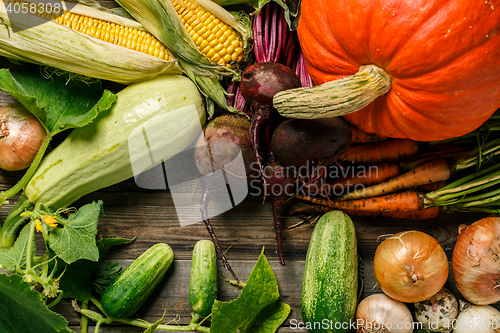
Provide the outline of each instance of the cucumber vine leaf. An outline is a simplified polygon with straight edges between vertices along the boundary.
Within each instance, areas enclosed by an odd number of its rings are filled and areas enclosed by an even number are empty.
[[[279,294],[278,285],[274,273],[263,252],[262,252],[246,284],[238,298],[229,302],[223,302],[216,300],[212,308],[212,324],[209,331],[215,333],[221,332],[230,333],[242,332],[249,333],[273,333],[283,323],[290,313],[290,307],[286,304],[279,302]]]
[[[16,241],[12,247],[7,249],[0,249],[0,266],[5,269],[11,271],[15,271],[17,267],[23,269],[26,267],[27,253],[28,249],[29,235],[29,227],[28,225],[23,228]],[[30,257],[32,258],[35,253],[35,240],[31,239],[32,244]]]
[[[84,206],[79,209],[77,213],[71,215],[66,219],[62,219],[62,227],[56,228],[50,232],[48,242],[50,247],[61,259],[70,264],[80,259],[84,259],[92,261],[98,261],[99,257],[99,251],[96,244],[97,224],[99,216],[103,215],[102,201],[98,201]]]
[[[74,332],[68,329],[68,322],[60,315],[48,309],[42,299],[41,295],[38,291],[31,289],[30,285],[24,281],[21,277],[15,274],[10,275],[0,274],[0,314],[0,332],[5,333],[44,333],[67,332]]]
[[[0,88],[13,96],[41,121],[48,134],[52,136],[64,130],[84,126],[92,122],[100,112],[107,110],[113,105],[117,96],[107,90],[103,90],[100,81],[89,83],[76,79],[70,79],[67,74],[61,75],[53,69],[29,64],[24,64],[16,70],[0,69]]]

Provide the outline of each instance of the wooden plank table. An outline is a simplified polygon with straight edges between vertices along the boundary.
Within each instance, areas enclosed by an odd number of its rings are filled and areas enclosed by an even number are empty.
[[[203,222],[181,228],[179,223],[170,192],[166,190],[146,190],[138,187],[132,179],[87,195],[73,205],[77,207],[96,200],[103,200],[105,213],[98,223],[98,233],[105,237],[137,238],[134,243],[113,247],[105,259],[119,262],[125,267],[149,247],[158,242],[168,243],[176,253],[174,263],[154,293],[138,313],[143,319],[153,322],[160,318],[166,309],[165,322],[176,319],[180,324],[187,324],[190,319],[190,309],[188,301],[188,288],[192,249],[198,240],[209,238]],[[263,247],[277,278],[282,300],[292,307],[291,314],[279,330],[280,333],[301,332],[306,330],[295,329],[295,323],[300,322],[300,296],[304,261],[313,225],[291,230],[286,229],[301,221],[296,217],[285,218],[283,231],[287,264],[283,267],[279,264],[273,227],[271,207],[268,202],[263,203],[261,197],[248,196],[241,204],[227,212],[210,220],[221,244],[226,249],[231,247],[227,254],[227,258],[240,279],[247,279]],[[375,281],[372,266],[375,250],[385,236],[407,230],[419,230],[434,236],[442,246],[450,260],[458,232],[458,225],[472,223],[486,215],[462,214],[442,214],[436,218],[424,221],[412,220],[394,220],[386,218],[365,218],[353,217],[357,232],[359,254],[363,261],[364,280],[363,297],[381,292]],[[64,299],[53,310],[63,315],[70,323],[72,329],[79,331],[80,316],[73,310],[70,299]],[[229,275],[221,268],[219,272],[219,299],[225,301],[231,300],[239,296],[240,290],[224,281],[222,274]],[[22,176],[23,172],[12,172],[0,171],[0,190],[6,190]],[[143,332],[141,329],[112,325],[102,327],[101,332]],[[0,210],[0,221],[4,220],[17,197]],[[13,102],[12,96],[0,91],[0,106]],[[450,275],[446,286],[460,296],[454,285],[450,269]],[[43,249],[43,241],[37,238],[37,249]],[[2,67],[11,66],[5,59],[1,59]],[[113,2],[103,2],[107,7],[112,7]],[[108,85],[116,91],[120,86]]]

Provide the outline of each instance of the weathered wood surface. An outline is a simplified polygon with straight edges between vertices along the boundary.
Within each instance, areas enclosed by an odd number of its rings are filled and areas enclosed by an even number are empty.
[[[144,319],[153,322],[160,318],[166,309],[166,322],[177,317],[180,324],[188,324],[190,317],[190,310],[187,298],[191,252],[197,240],[209,238],[203,222],[181,228],[179,224],[171,196],[168,191],[146,190],[139,188],[132,179],[88,195],[78,201],[75,206],[98,200],[104,200],[105,216],[100,219],[98,229],[100,234],[106,237],[117,237],[136,238],[135,243],[114,247],[107,255],[106,260],[118,261],[125,266],[152,245],[158,242],[168,243],[174,249],[175,261],[165,278],[138,314]],[[300,294],[304,261],[313,225],[284,231],[285,251],[287,266],[280,266],[276,251],[275,236],[272,226],[272,212],[268,202],[263,204],[261,197],[248,197],[237,207],[211,220],[219,241],[225,249],[230,247],[227,257],[239,277],[246,280],[263,247],[276,275],[280,289],[281,299],[293,308],[290,316],[280,329],[280,333],[302,332],[294,327],[293,322],[300,322]],[[424,221],[393,220],[385,218],[353,218],[356,227],[360,254],[363,260],[364,278],[363,297],[382,291],[377,287],[373,272],[372,263],[376,248],[386,235],[408,230],[419,230],[434,236],[443,247],[450,261],[460,224],[469,224],[484,216],[469,214],[443,214],[435,219]],[[72,308],[69,300],[64,300],[53,309],[60,313],[68,320],[75,331],[79,331],[80,317]],[[0,191],[9,188],[22,176],[23,172],[10,172],[0,171]],[[232,300],[238,296],[239,290],[225,282],[221,275],[219,300]],[[140,329],[112,325],[103,327],[100,332],[117,333],[127,333],[144,332]],[[0,220],[3,221],[15,201],[17,196],[0,210]],[[13,98],[0,90],[0,106],[11,103]],[[285,220],[285,229],[299,222],[299,218],[289,217]],[[459,296],[453,282],[450,270],[447,286]],[[116,7],[113,1],[100,1],[107,7]],[[3,66],[12,66],[4,59],[0,59]],[[37,246],[42,249],[43,243],[38,238]],[[116,90],[119,86],[109,85]]]
[[[152,322],[160,318],[165,310],[167,320],[178,318],[180,324],[188,324],[190,317],[190,310],[187,297],[191,253],[195,243],[200,239],[208,238],[205,226],[201,223],[180,228],[170,194],[166,191],[149,191],[138,188],[132,179],[88,195],[77,202],[75,206],[97,200],[103,200],[106,214],[99,222],[99,233],[106,237],[138,237],[134,243],[119,246],[111,249],[106,259],[120,262],[124,267],[153,244],[159,242],[166,242],[173,248],[175,255],[174,264],[156,291],[139,313],[142,318]],[[292,312],[279,332],[284,333],[302,331],[294,328],[293,323],[301,321],[300,312],[300,294],[304,261],[313,225],[291,231],[284,231],[285,249],[287,265],[283,267],[279,264],[271,221],[272,220],[271,206],[257,197],[248,197],[237,207],[211,220],[223,248],[233,247],[227,252],[228,259],[241,279],[246,280],[263,247],[276,275],[280,289],[282,300],[292,306]],[[436,238],[444,249],[450,260],[456,239],[458,226],[463,223],[471,223],[482,216],[462,214],[444,214],[432,220],[421,221],[394,220],[382,218],[353,218],[357,231],[360,255],[363,259],[364,279],[363,297],[381,291],[377,286],[373,274],[372,262],[377,245],[384,239],[384,235],[392,234],[406,230],[419,230],[428,233]],[[53,309],[64,315],[74,328],[78,331],[79,316],[72,308],[69,300],[65,300]],[[225,282],[221,275],[220,284],[220,300],[231,300],[238,296],[239,290]],[[0,172],[0,190],[6,189],[20,177],[21,173]],[[141,330],[131,329],[124,327],[105,327],[101,332],[141,332]],[[285,221],[285,229],[300,221],[289,216]],[[0,213],[0,219],[4,219],[12,204],[3,207]],[[457,293],[450,274],[447,286]]]

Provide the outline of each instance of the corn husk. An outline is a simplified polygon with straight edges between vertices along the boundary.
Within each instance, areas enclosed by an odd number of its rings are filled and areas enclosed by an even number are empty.
[[[160,74],[180,74],[182,70],[175,57],[171,54],[172,61],[168,61],[143,53],[105,42],[72,30],[56,22],[39,17],[35,15],[27,14],[9,17],[6,11],[5,4],[0,1],[0,16],[7,25],[0,25],[0,55],[13,59],[50,66],[83,75],[112,81],[124,84],[148,80]],[[141,30],[145,30],[141,24],[133,20],[102,10],[81,4],[77,4],[71,11],[77,13],[113,22]]]
[[[238,72],[234,70],[230,70],[226,67],[215,63],[211,63],[208,58],[199,51],[183,24],[170,0],[117,0],[117,3],[139,22],[153,35],[157,38],[178,58],[193,65],[197,69],[195,74],[218,77],[221,75],[234,75]],[[197,3],[218,18],[233,28],[239,36],[245,52],[250,51],[250,42],[252,38],[250,20],[247,16],[240,15],[237,21],[236,17],[219,5],[209,0],[196,0]]]

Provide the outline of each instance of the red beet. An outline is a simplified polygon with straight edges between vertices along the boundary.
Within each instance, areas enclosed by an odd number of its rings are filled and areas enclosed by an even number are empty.
[[[254,171],[251,167],[255,160],[250,132],[251,121],[245,117],[232,114],[224,114],[210,121],[206,126],[204,130],[204,136],[199,138],[195,152],[195,162],[198,169],[203,175],[209,174],[218,169],[222,165],[226,169],[231,167],[231,162],[241,153],[244,161],[246,174],[238,176],[244,176],[249,175]],[[227,170],[236,172],[236,170]],[[206,144],[203,144],[203,139]]]
[[[263,175],[263,164],[264,158],[262,157],[261,148],[259,144],[262,128],[265,124],[265,142],[268,153],[271,153],[271,128],[271,121],[273,118],[273,113],[277,113],[273,106],[273,96],[280,91],[300,87],[301,83],[299,77],[288,67],[276,62],[260,62],[250,66],[243,72],[239,87],[244,98],[251,106],[251,112],[252,122],[250,131],[253,145],[258,165]]]
[[[205,177],[201,177],[202,197],[200,206],[200,210],[204,222],[220,257],[225,267],[233,276],[238,282],[238,279],[229,264],[217,239],[208,217],[208,206],[211,197],[222,189],[228,182],[227,177],[233,177],[244,178],[252,173],[252,163],[256,161],[250,136],[250,119],[232,114],[230,115],[226,114],[216,118],[208,123],[204,130],[204,134],[198,140],[195,150],[195,162],[198,169]],[[238,186],[246,186],[246,182],[232,182],[232,185]],[[244,166],[240,164],[240,160],[237,158],[240,153],[243,158]],[[225,172],[213,172],[222,168]],[[231,186],[230,191],[238,190]]]
[[[257,163],[261,173],[263,186],[265,190],[265,196],[268,192],[273,208],[273,216],[279,255],[282,264],[285,264],[283,252],[283,244],[281,234],[281,213],[284,203],[291,193],[289,189],[295,182],[295,174],[282,175],[281,171],[289,169],[283,168],[275,162],[271,147],[271,133],[274,128],[271,123],[277,113],[273,106],[273,98],[276,93],[285,90],[301,87],[301,83],[299,78],[292,69],[279,63],[273,62],[260,62],[250,66],[243,72],[240,84],[241,93],[245,99],[251,106],[250,116],[252,117],[252,121],[250,130],[252,141]],[[267,160],[263,158],[262,150],[259,144],[262,136],[266,145],[268,156]],[[272,193],[273,185],[281,189],[280,193]],[[265,171],[263,165],[265,160],[269,162],[268,166]]]
[[[301,83],[299,77],[294,73],[292,69],[279,63],[273,62],[260,62],[248,67],[243,73],[241,78],[240,87],[243,96],[249,104],[253,104],[257,103],[269,106],[273,105],[272,101],[275,94],[281,91],[301,87]]]
[[[350,145],[352,136],[351,132],[351,128],[347,122],[341,118],[335,118],[311,119],[289,119],[281,123],[273,133],[271,144],[272,150],[276,158],[281,164],[294,167],[298,170],[310,171],[311,167],[322,165],[324,166],[335,162],[337,157],[342,155]]]

